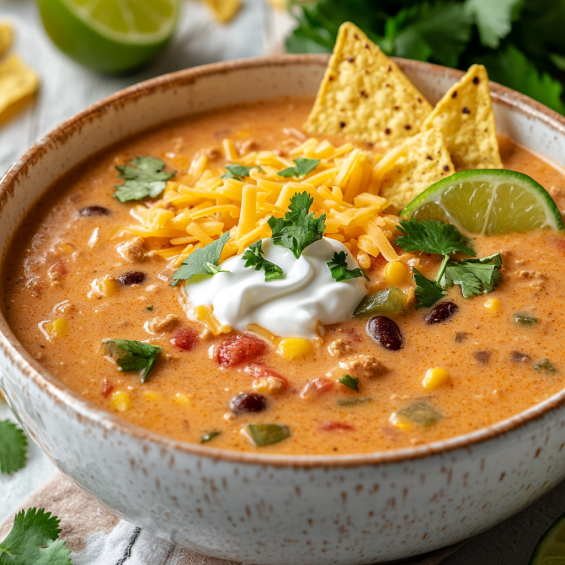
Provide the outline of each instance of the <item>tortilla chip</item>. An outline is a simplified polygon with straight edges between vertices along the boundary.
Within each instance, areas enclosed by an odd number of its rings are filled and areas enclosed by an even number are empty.
[[[11,54],[0,63],[0,115],[12,105],[33,94],[37,91],[39,84],[39,79],[35,72],[28,67],[16,54]]]
[[[353,24],[348,22],[341,25],[335,47],[311,113],[304,127],[310,134],[340,134],[360,141],[371,142],[387,147],[395,145],[408,137],[414,136],[432,110],[431,106],[394,63]]]
[[[472,65],[460,81],[451,87],[435,107],[422,126],[422,130],[433,128],[442,131],[447,146],[457,169],[473,169],[502,168],[490,95],[487,71],[483,65]]]
[[[431,128],[405,141],[398,149],[405,151],[405,157],[397,161],[383,176],[380,187],[380,195],[389,201],[391,205],[400,210],[431,185],[445,177],[453,174],[455,170],[441,132]]]
[[[10,49],[12,45],[14,35],[12,26],[9,22],[5,21],[0,21],[0,58],[4,56]]]

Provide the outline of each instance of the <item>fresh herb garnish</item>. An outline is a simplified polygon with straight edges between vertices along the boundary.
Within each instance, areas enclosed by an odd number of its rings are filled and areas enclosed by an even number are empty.
[[[492,292],[499,283],[501,276],[499,271],[503,262],[499,252],[498,254],[476,259],[465,259],[462,263],[447,262],[444,271],[439,280],[442,287],[446,289],[455,284],[460,286],[464,298],[468,298],[479,294]]]
[[[306,191],[301,194],[297,192],[290,200],[289,209],[284,218],[278,218],[272,217],[267,221],[272,231],[272,239],[273,243],[291,250],[294,256],[298,259],[306,247],[319,240],[322,239],[325,228],[325,223],[326,215],[322,214],[319,218],[315,218],[314,213],[308,214],[309,210],[314,200]]]
[[[119,172],[118,177],[126,180],[124,184],[115,186],[116,190],[113,196],[123,203],[129,201],[140,200],[146,197],[154,198],[160,195],[166,187],[166,181],[175,175],[176,171],[169,173],[163,171],[165,163],[160,159],[149,156],[137,157],[130,161],[129,165],[120,165],[115,167]]]
[[[398,411],[397,413],[406,418],[424,427],[427,427],[436,423],[442,418],[442,414],[435,408],[424,401],[418,401]]]
[[[223,179],[234,179],[239,181],[243,181],[243,177],[248,176],[251,170],[255,168],[262,172],[264,170],[259,166],[247,166],[239,164],[229,164],[225,167],[227,172],[220,177]]]
[[[549,374],[558,372],[557,371],[557,370],[553,364],[547,359],[544,359],[535,365],[535,370],[539,372],[543,371],[544,372]]]
[[[219,431],[210,431],[212,432],[205,433],[201,438],[200,443],[202,444],[210,442],[212,440],[220,435],[222,433]]]
[[[219,272],[228,272],[222,270],[217,266],[223,249],[230,237],[230,232],[225,232],[220,238],[202,248],[198,248],[184,260],[182,264],[172,276],[171,286],[175,286],[181,280],[187,280],[196,275],[213,275]]]
[[[147,305],[146,310],[151,311],[155,310],[154,309],[154,306],[148,306]]]
[[[346,375],[338,379],[338,382],[343,385],[355,391],[359,391],[359,379],[354,377],[351,377],[350,375]]]
[[[338,405],[344,407],[349,407],[361,405],[366,404],[372,402],[373,399],[369,397],[363,398],[356,398],[338,399],[337,402]]]
[[[245,267],[252,267],[257,271],[263,269],[265,272],[265,281],[269,281],[277,279],[283,279],[285,275],[281,267],[269,261],[263,257],[262,243],[261,239],[247,248],[241,259],[246,260]]]
[[[396,238],[395,243],[405,251],[417,251],[434,254],[449,255],[458,252],[474,257],[476,252],[469,246],[469,240],[460,233],[454,225],[442,223],[434,220],[420,220],[411,219],[409,220],[400,220],[400,224],[397,229],[405,235]]]
[[[0,565],[27,565],[32,564],[71,565],[70,552],[64,541],[58,540],[61,530],[59,526],[60,520],[43,509],[30,508],[26,511],[22,510],[15,516],[12,528],[5,539],[0,544]]]
[[[417,285],[415,290],[416,302],[416,309],[423,307],[431,307],[436,302],[442,298],[445,294],[439,285],[435,282],[428,279],[415,268],[413,268],[414,275],[414,279]]]
[[[265,423],[263,424],[248,424],[247,428],[250,436],[254,444],[259,447],[275,444],[287,439],[291,436],[291,433],[289,427],[285,425],[271,424]]]
[[[120,371],[130,372],[139,370],[142,384],[146,381],[152,369],[163,350],[162,347],[134,340],[112,339],[103,339],[106,354],[113,358],[117,358],[116,362]]]
[[[23,468],[26,462],[27,444],[27,439],[25,434],[22,430],[9,420],[4,420],[0,422],[0,472],[6,474],[10,474]]]
[[[513,320],[516,324],[525,326],[529,326],[537,324],[539,322],[538,318],[526,313],[521,312],[517,312],[513,314]]]
[[[304,158],[298,158],[294,160],[295,166],[283,170],[277,173],[277,175],[285,178],[294,177],[299,178],[303,178],[317,167],[320,162],[320,160]]]
[[[332,277],[338,282],[340,282],[360,277],[365,277],[364,273],[358,268],[349,270],[345,251],[340,252],[335,252],[331,260],[327,264],[330,270]]]

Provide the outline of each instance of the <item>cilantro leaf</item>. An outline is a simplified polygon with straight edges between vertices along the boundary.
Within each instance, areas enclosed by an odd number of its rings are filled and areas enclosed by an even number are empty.
[[[438,284],[428,279],[415,268],[413,266],[414,279],[417,285],[415,290],[416,302],[416,309],[424,307],[431,307],[436,302],[442,298],[445,294]]]
[[[491,256],[475,259],[468,259],[461,263],[448,262],[441,278],[440,283],[443,288],[449,288],[455,284],[461,286],[463,297],[467,298],[484,293],[491,293],[499,283],[501,276],[499,271],[502,264],[500,253]]]
[[[523,3],[523,0],[467,0],[466,5],[467,9],[474,19],[478,29],[482,45],[494,49],[499,48],[500,40],[508,35],[512,26],[512,20],[515,19]]]
[[[6,474],[10,474],[23,468],[26,462],[27,440],[25,433],[13,423],[8,420],[0,421],[0,472]]]
[[[331,260],[327,264],[330,270],[332,277],[338,282],[346,281],[347,280],[365,276],[359,268],[349,270],[345,251],[340,252],[335,252]]]
[[[28,565],[32,563],[40,565],[71,565],[70,552],[64,541],[58,539],[60,532],[59,519],[43,509],[32,508],[26,511],[20,511],[15,517],[13,527],[6,537],[0,544],[0,565]]]
[[[252,267],[257,271],[263,269],[265,272],[265,281],[267,281],[278,279],[283,279],[285,275],[281,267],[269,261],[263,257],[262,243],[261,239],[247,248],[241,259],[246,260],[245,267]]]
[[[304,158],[298,158],[294,160],[296,166],[285,169],[277,173],[277,175],[285,178],[292,177],[303,178],[317,167],[320,162],[320,160]]]
[[[163,351],[162,347],[134,340],[112,339],[103,339],[106,353],[113,358],[117,357],[116,362],[120,371],[130,372],[139,370],[142,384],[146,381],[157,360]]]
[[[259,166],[247,166],[239,164],[229,164],[225,167],[227,171],[221,178],[226,179],[233,179],[241,181],[244,179],[241,177],[249,176],[250,171],[255,168],[262,172],[264,170]]]
[[[325,228],[325,213],[316,219],[313,213],[308,214],[310,207],[314,201],[306,191],[301,194],[297,193],[290,199],[289,212],[286,212],[284,219],[272,217],[267,221],[272,231],[272,239],[273,243],[291,250],[294,256],[298,259],[306,247],[319,240],[322,239]]]
[[[454,225],[442,223],[434,220],[421,220],[411,219],[409,220],[400,220],[400,225],[397,229],[404,235],[397,238],[394,242],[405,251],[418,251],[436,254],[447,255],[458,252],[461,252],[471,256],[475,256],[475,252],[469,245],[469,240],[460,233]]]
[[[176,286],[180,280],[187,280],[196,275],[213,275],[219,272],[225,272],[217,267],[222,251],[230,236],[230,232],[225,232],[221,237],[209,244],[201,248],[196,249],[191,255],[186,258],[174,274],[173,272],[171,286]]]
[[[359,379],[354,377],[351,377],[350,375],[346,375],[338,379],[338,382],[343,385],[355,391],[359,391]]]
[[[119,172],[118,177],[126,180],[124,184],[115,186],[116,190],[113,196],[123,203],[129,201],[136,200],[140,200],[148,196],[154,198],[160,195],[166,187],[166,181],[175,175],[176,171],[169,173],[163,171],[165,163],[160,159],[149,156],[137,157],[130,161],[129,165],[120,165],[115,167]]]

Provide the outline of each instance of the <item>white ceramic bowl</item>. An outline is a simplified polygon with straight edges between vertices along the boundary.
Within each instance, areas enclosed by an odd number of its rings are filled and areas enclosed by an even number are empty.
[[[483,531],[525,507],[565,478],[565,391],[534,407],[489,428],[434,444],[383,453],[343,456],[292,457],[231,452],[173,441],[124,422],[99,409],[55,381],[22,347],[2,317],[0,321],[0,388],[27,431],[49,458],[78,485],[126,520],[188,548],[217,557],[262,565],[305,565],[374,563],[416,555],[453,543]],[[315,95],[327,62],[326,56],[289,56],[233,62],[197,68],[158,78],[118,93],[69,120],[32,147],[0,180],[0,244],[3,254],[23,215],[53,181],[84,159],[120,139],[167,120],[239,102],[250,102],[288,95]],[[493,84],[492,89],[498,129],[524,145],[563,164],[565,157],[565,119],[520,94]],[[432,103],[462,74],[460,72],[418,62],[398,61],[408,76]]]

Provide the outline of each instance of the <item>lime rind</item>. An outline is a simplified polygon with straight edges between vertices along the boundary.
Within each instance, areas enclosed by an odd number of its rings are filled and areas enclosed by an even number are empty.
[[[547,228],[557,231],[563,231],[563,222],[559,210],[550,195],[541,185],[525,174],[506,170],[489,170],[461,171],[436,183],[419,195],[402,210],[401,216],[444,221],[455,225],[459,230],[468,235],[488,235],[530,231]]]
[[[529,565],[565,565],[565,513],[556,520],[538,542],[530,559]]]

